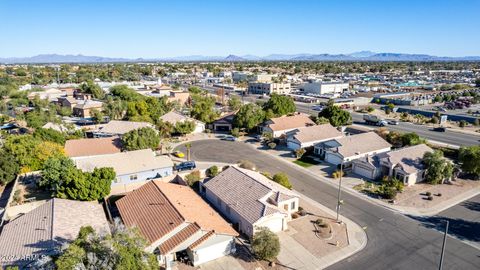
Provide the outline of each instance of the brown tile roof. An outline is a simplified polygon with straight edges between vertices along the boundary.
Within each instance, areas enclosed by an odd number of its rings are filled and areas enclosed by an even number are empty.
[[[299,142],[304,143],[315,141],[319,141],[342,137],[343,133],[339,131],[334,127],[328,123],[327,124],[317,125],[299,128],[294,132],[293,137],[299,141]]]
[[[168,122],[174,125],[178,122],[180,122],[181,123],[186,121],[199,122],[198,120],[194,119],[179,113],[174,111],[171,111],[161,116],[160,119],[165,122]]]
[[[315,125],[315,123],[310,119],[308,115],[300,113],[301,114],[297,114],[290,116],[284,116],[270,119],[271,123],[267,125],[270,126],[268,127],[274,131],[286,130],[304,127],[311,125]]]
[[[166,254],[173,250],[176,247],[181,244],[196,233],[200,231],[200,227],[195,223],[191,223],[174,235],[164,242],[158,247],[161,253],[162,254]]]
[[[116,202],[118,208],[123,221],[128,227],[137,226],[150,243],[155,242],[185,222],[191,223],[195,223],[203,230],[208,231],[212,230],[219,234],[237,235],[236,231],[198,195],[189,187],[157,181],[151,181],[138,189],[131,192],[121,199]]]
[[[344,137],[335,139],[341,146],[338,147],[338,152],[344,157],[349,157],[354,156],[358,153],[362,154],[365,153],[383,149],[386,148],[390,148],[392,144],[390,144],[374,132],[366,132],[368,133],[363,133]]]
[[[65,152],[67,156],[72,157],[92,156],[101,155],[112,154],[121,152],[121,140],[117,137],[112,137],[108,138],[103,138],[83,139],[67,140],[65,146]]]
[[[196,241],[189,246],[189,248],[193,250],[194,249],[207,240],[211,237],[215,235],[216,234],[212,231],[209,231],[201,237]]]
[[[32,261],[27,260],[15,261],[15,258],[30,258],[33,260],[43,255],[48,255],[56,253],[58,248],[63,244],[74,240],[77,236],[79,231],[82,226],[92,226],[98,233],[108,233],[110,229],[103,208],[100,204],[92,202],[73,201],[55,198],[50,200],[31,211],[15,219],[4,225],[2,233],[0,236],[0,254],[5,258],[12,258],[12,261],[0,260],[0,266],[13,264],[18,265],[26,265]]]
[[[220,234],[237,235],[237,233],[217,212],[188,186],[166,183],[159,181],[154,181],[161,191],[169,200],[179,213],[184,217],[187,222],[194,222],[198,224],[202,230],[212,230]]]

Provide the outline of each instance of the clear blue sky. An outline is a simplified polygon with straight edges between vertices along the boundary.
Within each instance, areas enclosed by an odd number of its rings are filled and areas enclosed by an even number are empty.
[[[425,0],[380,0],[376,1],[360,0],[319,0],[315,1],[299,0],[212,1],[204,0],[188,1],[176,0],[163,1],[83,0],[73,1],[33,0],[29,1],[11,0],[0,0],[0,57],[29,56],[46,53],[95,55],[113,57],[145,58],[190,55],[211,55],[246,54],[265,55],[273,53],[347,53],[363,50],[386,52],[421,53],[444,56],[480,55],[480,0],[435,1]]]

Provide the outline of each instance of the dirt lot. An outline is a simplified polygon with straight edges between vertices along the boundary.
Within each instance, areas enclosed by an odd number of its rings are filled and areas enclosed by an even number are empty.
[[[413,207],[418,209],[425,208],[429,208],[439,204],[441,202],[453,198],[473,189],[480,189],[480,181],[467,180],[457,179],[456,181],[452,181],[451,184],[435,185],[420,183],[413,186],[407,187],[402,192],[397,195],[396,202],[397,206]],[[426,192],[431,192],[433,199],[433,201],[427,200]],[[437,196],[440,192],[441,196]]]
[[[334,217],[330,216],[323,212],[304,203],[302,207],[307,211],[308,215],[301,217],[289,222],[289,230],[294,231],[288,234],[295,239],[299,243],[317,257],[322,257],[330,253],[338,250],[348,245],[348,239],[346,225],[337,223]],[[314,222],[318,219],[322,219],[323,223],[328,224],[328,228],[315,227]],[[316,228],[321,232],[315,233]]]

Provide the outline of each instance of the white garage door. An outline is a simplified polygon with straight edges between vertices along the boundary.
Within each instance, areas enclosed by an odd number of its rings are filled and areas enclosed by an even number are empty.
[[[334,154],[328,153],[326,153],[325,161],[327,161],[327,162],[332,164],[337,165],[341,163],[341,158]]]
[[[233,241],[230,237],[230,239],[211,245],[206,246],[197,250],[197,260],[195,261],[195,265],[197,265],[205,263],[211,261],[229,254],[231,250],[231,246]]]
[[[360,166],[354,165],[353,170],[353,172],[364,177],[369,178],[367,179],[372,179],[372,170],[370,169],[365,168]]]

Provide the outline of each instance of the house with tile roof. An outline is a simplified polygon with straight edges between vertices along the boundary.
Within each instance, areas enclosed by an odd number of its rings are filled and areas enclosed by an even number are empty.
[[[76,201],[54,198],[41,205],[27,213],[12,220],[5,224],[0,235],[0,268],[10,266],[18,266],[19,269],[37,269],[36,264],[41,259],[46,256],[56,255],[60,252],[60,248],[65,244],[75,240],[81,227],[86,226],[92,226],[99,234],[110,233],[109,224],[102,206],[96,202],[92,202]]]
[[[120,138],[116,137],[107,137],[103,138],[87,138],[68,140],[66,141],[64,149],[67,156],[73,159],[77,159],[95,156],[106,155],[120,153],[122,145]]]
[[[179,123],[188,122],[186,121],[192,122],[195,124],[195,128],[193,132],[191,133],[202,133],[205,129],[205,123],[202,122],[174,111],[171,111],[161,116],[160,118],[163,122],[167,122],[173,125],[174,127],[177,123],[181,122]]]
[[[207,203],[188,186],[156,181],[151,181],[139,188],[129,193],[115,203],[119,211],[123,223],[128,227],[137,227],[148,242],[146,251],[158,254],[159,261],[166,269],[170,269],[174,261],[183,259],[182,254],[187,254],[194,267],[229,254],[235,249],[234,239],[239,234]]]
[[[378,179],[385,176],[391,178],[395,178],[402,181],[406,185],[410,186],[423,181],[426,170],[422,162],[424,154],[428,152],[433,152],[433,149],[424,144],[411,146],[369,157],[369,156],[352,161],[352,171],[361,176],[371,179]]]
[[[362,133],[321,142],[314,145],[314,153],[329,163],[336,165],[342,164],[349,165],[354,160],[367,156],[371,156],[390,151],[392,145],[386,141],[374,132],[369,132],[365,133]]]
[[[291,219],[291,214],[298,211],[299,203],[299,199],[296,194],[284,187],[272,181],[260,173],[253,171],[231,166],[216,176],[201,184],[201,192],[210,203],[228,219],[232,222],[239,231],[249,236],[253,236],[256,231],[261,227],[266,227],[275,232],[285,231],[288,227],[288,223]]]
[[[264,123],[263,132],[267,132],[272,134],[274,138],[280,137],[293,130],[304,127],[316,125],[310,118],[309,115],[301,113],[295,113],[297,114],[284,116],[269,119]]]
[[[145,182],[154,179],[166,177],[173,174],[173,162],[168,156],[162,155],[157,156],[151,149],[145,149],[141,150],[131,151],[111,154],[86,157],[77,159],[73,159],[76,167],[86,172],[91,172],[96,168],[109,167],[113,168],[116,174],[116,178],[112,184],[112,188],[127,185]]]
[[[336,128],[328,123],[326,124],[309,126],[296,129],[292,131],[286,133],[287,137],[286,143],[288,148],[292,150],[296,150],[301,148],[305,148],[313,146],[315,144],[325,141],[339,138],[343,137],[343,133]]]

